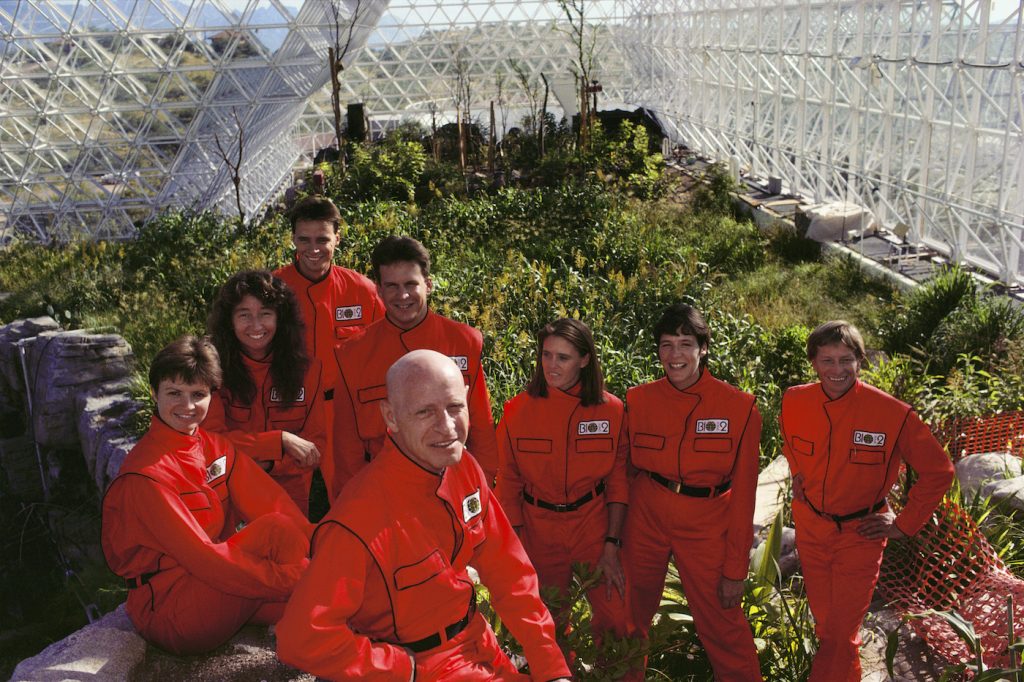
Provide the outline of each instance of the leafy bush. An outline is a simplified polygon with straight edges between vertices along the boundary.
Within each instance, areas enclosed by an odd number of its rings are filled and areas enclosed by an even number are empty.
[[[904,302],[898,313],[883,331],[885,350],[890,354],[921,351],[944,320],[960,306],[974,301],[976,296],[976,285],[969,272],[959,267],[951,267],[937,275],[913,291]]]

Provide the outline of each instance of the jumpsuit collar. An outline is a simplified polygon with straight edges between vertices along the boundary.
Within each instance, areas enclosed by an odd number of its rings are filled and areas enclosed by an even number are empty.
[[[440,473],[436,473],[427,469],[413,460],[403,452],[398,444],[389,433],[386,448],[379,456],[388,455],[390,469],[394,472],[395,484],[407,483],[424,488],[429,487],[431,491],[435,490],[444,478],[447,468]]]
[[[582,392],[582,381],[577,379],[577,382],[567,390],[562,390],[548,386],[548,396],[554,398],[569,399],[577,401],[579,400]]]
[[[156,415],[151,416],[150,431],[163,442],[176,446],[185,447],[196,445],[200,442],[199,432],[201,428],[200,426],[193,435],[188,435],[174,429],[169,426]]]
[[[702,369],[697,381],[684,389],[677,389],[665,375],[661,380],[667,388],[668,392],[679,394],[697,394],[702,393],[711,382],[712,378],[711,374],[706,367]]]
[[[296,254],[293,258],[293,264],[297,273],[304,279],[312,285],[319,284],[329,277],[333,269],[333,262],[328,268],[326,273],[321,277],[317,279],[311,279],[305,275],[299,266],[298,257]]]
[[[819,380],[818,387],[825,404],[839,404],[844,405],[851,401],[854,397],[862,392],[862,381],[858,378],[852,386],[841,396],[833,400],[826,393],[823,386]]]
[[[429,301],[427,301],[427,313],[422,320],[412,327],[408,329],[404,329],[395,324],[386,312],[384,316],[384,321],[400,335],[411,333],[421,328],[425,328],[427,321],[431,319],[434,314],[429,305]]]

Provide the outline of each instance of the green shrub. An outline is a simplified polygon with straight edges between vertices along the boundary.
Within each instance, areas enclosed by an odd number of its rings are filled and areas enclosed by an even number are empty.
[[[972,303],[976,297],[976,284],[970,273],[960,267],[951,267],[940,273],[913,291],[902,304],[899,311],[883,329],[884,349],[891,355],[897,353],[921,352],[943,321],[961,305]]]

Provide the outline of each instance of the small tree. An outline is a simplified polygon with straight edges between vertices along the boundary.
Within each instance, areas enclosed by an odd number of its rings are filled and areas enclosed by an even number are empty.
[[[586,144],[590,115],[590,109],[587,89],[593,69],[596,44],[596,32],[588,28],[585,13],[585,0],[558,0],[561,7],[570,25],[569,34],[575,50],[573,69],[577,82],[580,115],[579,144],[580,149]]]
[[[328,48],[328,56],[331,84],[331,96],[334,128],[339,154],[339,165],[344,171],[345,157],[342,151],[344,142],[342,122],[342,109],[340,76],[344,69],[344,60],[352,45],[356,25],[363,13],[363,0],[352,0],[348,3],[344,0],[330,0],[328,5],[332,21],[332,43]],[[349,14],[343,14],[343,7],[349,3],[353,8]]]
[[[228,168],[234,188],[235,200],[238,213],[239,228],[243,227],[245,222],[245,212],[243,207],[240,188],[242,179],[240,173],[244,157],[244,151],[247,140],[244,126],[236,108],[232,106],[231,111],[237,132],[234,145],[222,143],[219,133],[215,132],[214,137],[215,147],[219,156]]]

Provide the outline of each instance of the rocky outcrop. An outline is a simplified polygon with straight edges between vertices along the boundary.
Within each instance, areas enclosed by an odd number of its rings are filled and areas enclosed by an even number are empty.
[[[110,482],[117,474],[124,459],[136,442],[136,438],[129,435],[131,422],[139,411],[139,404],[132,398],[128,381],[116,381],[104,384],[92,390],[81,393],[76,397],[77,431],[83,455],[89,474],[100,492],[105,491]]]
[[[51,645],[35,656],[20,663],[14,671],[11,682],[32,682],[158,680],[217,680],[222,682],[261,680],[269,682],[312,682],[315,678],[280,663],[276,657],[273,637],[266,627],[246,627],[226,644],[211,653],[200,656],[173,656],[147,644],[134,630],[123,605],[96,622]]]
[[[956,475],[960,485],[964,499],[969,502],[978,497],[982,499],[991,497],[994,502],[1002,504],[1008,510],[1024,512],[1024,479],[1020,458],[1009,452],[971,454],[962,458],[956,464]]]
[[[59,329],[58,323],[50,317],[41,317],[15,321],[0,328],[0,437],[11,437],[21,435],[25,428],[25,385],[18,342],[24,339],[32,338],[43,332]]]

